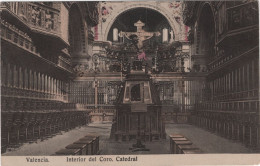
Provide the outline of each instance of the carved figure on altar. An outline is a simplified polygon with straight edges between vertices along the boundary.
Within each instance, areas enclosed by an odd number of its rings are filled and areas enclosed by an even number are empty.
[[[147,31],[143,30],[143,27],[145,24],[140,20],[138,21],[133,25],[137,27],[137,31],[135,32],[122,32],[122,30],[119,34],[120,37],[125,37],[130,40],[132,41],[132,42],[136,47],[138,51],[143,47],[143,43],[144,41],[149,39],[154,36],[159,36],[161,35],[160,32],[145,32]]]

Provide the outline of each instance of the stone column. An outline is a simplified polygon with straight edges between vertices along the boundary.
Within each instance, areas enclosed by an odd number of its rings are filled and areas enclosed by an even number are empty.
[[[44,85],[43,74],[41,73],[39,73],[39,89],[42,93],[44,91],[43,87]]]
[[[11,77],[10,79],[11,75],[11,68],[9,62],[7,65],[7,86],[10,87],[11,85]]]
[[[43,74],[43,90],[46,94],[47,91],[47,88],[48,84],[47,75]]]
[[[50,93],[51,93],[51,77],[49,76],[47,76],[47,84],[48,82],[47,88],[47,92]]]
[[[44,74],[41,74],[41,80],[42,78],[41,87],[42,92],[45,92],[45,78]]]
[[[52,94],[55,94],[55,78],[52,77],[52,87],[51,85],[52,89]]]
[[[57,93],[56,91],[57,95],[60,95],[60,85],[59,87],[60,82],[61,81],[57,80]]]
[[[64,100],[63,95],[63,81],[61,81],[60,84],[61,92],[60,90],[61,94],[62,100]]]
[[[34,84],[34,89],[36,92],[37,88],[37,74],[35,70],[33,74],[34,76],[34,80],[33,78]]]
[[[51,81],[50,88],[50,92],[52,95],[51,96],[53,100],[55,98],[54,89],[54,78],[52,77],[50,77]]]
[[[42,84],[41,78],[41,74],[39,73],[37,73],[37,78],[38,76],[37,81],[37,90],[40,91],[41,91],[41,82]]]
[[[46,82],[47,80],[46,85],[46,93],[50,93],[50,77],[46,75]]]
[[[13,77],[14,87],[18,87],[18,74],[16,65],[14,65],[13,70]]]
[[[31,68],[29,71],[29,89],[31,89],[32,91],[33,87],[33,76]]]
[[[28,89],[28,72],[27,68],[25,68],[24,73],[24,88],[27,89]]]
[[[50,79],[50,93],[53,94],[54,80],[51,76]]]
[[[57,90],[56,92],[57,88],[57,83],[56,79],[53,79],[53,94],[57,95]]]

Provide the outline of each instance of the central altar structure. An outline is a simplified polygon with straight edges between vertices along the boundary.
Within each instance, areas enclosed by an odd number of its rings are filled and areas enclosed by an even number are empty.
[[[159,140],[160,139],[165,138],[165,128],[164,123],[161,117],[161,104],[157,90],[156,86],[152,82],[149,75],[145,70],[143,65],[142,67],[142,61],[137,60],[133,62],[131,71],[126,77],[125,81],[122,85],[115,104],[116,106],[116,113],[115,120],[112,127],[111,135],[115,140],[120,141],[128,141],[134,139],[139,139],[145,141]]]

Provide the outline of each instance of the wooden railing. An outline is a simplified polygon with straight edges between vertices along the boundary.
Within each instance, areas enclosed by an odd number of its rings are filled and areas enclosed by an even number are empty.
[[[251,89],[253,90],[244,91],[229,93],[223,95],[219,95],[213,96],[213,100],[231,100],[246,99],[244,98],[248,99],[252,98],[253,99],[257,98],[259,93],[258,94],[258,89]]]
[[[25,50],[37,55],[40,56],[40,55],[37,51],[35,46],[33,43],[31,38],[25,33],[19,30],[14,26],[8,23],[3,20],[1,20],[1,38],[10,42]]]
[[[23,32],[17,28],[13,25],[10,24],[4,20],[0,20],[1,28],[1,39],[5,40],[33,54],[37,56],[41,56],[39,52],[37,50],[32,40],[28,35],[28,34]],[[73,72],[70,61],[68,60],[67,60],[61,56],[59,56],[58,63],[57,65],[62,68],[70,72]]]
[[[221,66],[229,63],[233,60],[241,57],[242,56],[246,55],[257,50],[258,48],[258,46],[254,47],[254,44],[253,46],[241,48],[237,48],[236,52],[234,53],[236,54],[224,54],[219,56],[215,56],[212,60],[208,65],[209,72],[210,71],[215,70],[215,69],[220,67]]]
[[[212,111],[229,112],[249,112],[257,112],[259,109],[259,102],[256,98],[255,100],[251,100],[235,101],[231,101],[213,102],[205,102],[196,106],[197,110],[201,110],[199,111],[205,110]]]
[[[66,102],[68,101],[68,95],[66,94],[57,94],[44,92],[40,91],[25,89],[18,88],[12,87],[2,86],[1,89],[1,95],[4,97],[15,97],[20,98],[35,99],[48,100],[52,100]]]

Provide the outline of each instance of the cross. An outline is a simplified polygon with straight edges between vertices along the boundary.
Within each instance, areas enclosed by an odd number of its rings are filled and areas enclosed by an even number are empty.
[[[148,32],[144,31],[142,27],[145,25],[141,20],[138,21],[133,25],[137,27],[137,31],[135,32],[123,32],[121,31],[119,35],[121,36],[125,36],[124,35],[128,38],[132,35],[136,35],[138,38],[138,43],[137,45],[139,49],[142,48],[143,44],[143,41],[149,39],[153,36],[155,35],[156,36],[160,36],[160,32]]]

